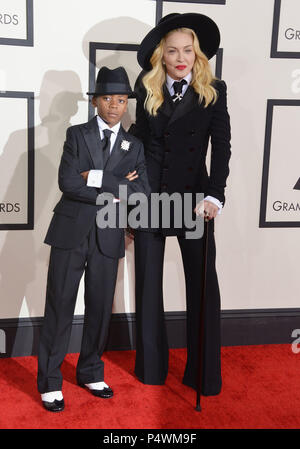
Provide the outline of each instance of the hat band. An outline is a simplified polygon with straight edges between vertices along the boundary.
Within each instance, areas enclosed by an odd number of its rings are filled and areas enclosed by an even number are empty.
[[[125,93],[131,92],[131,88],[127,85],[123,83],[96,83],[95,92],[100,92],[107,93],[116,92],[116,93],[124,91]]]

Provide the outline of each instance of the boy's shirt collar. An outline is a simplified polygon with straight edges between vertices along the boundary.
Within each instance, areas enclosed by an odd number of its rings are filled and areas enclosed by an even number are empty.
[[[99,128],[102,132],[104,129],[108,129],[110,130],[116,135],[118,134],[121,124],[121,122],[119,122],[111,128],[108,125],[98,114],[97,116],[97,120]]]

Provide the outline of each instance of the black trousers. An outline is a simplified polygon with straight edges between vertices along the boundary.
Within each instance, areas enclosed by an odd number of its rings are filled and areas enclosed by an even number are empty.
[[[110,320],[119,260],[104,256],[98,248],[96,226],[95,224],[81,245],[71,250],[65,250],[51,247],[47,286],[44,321],[39,343],[37,384],[39,393],[61,390],[63,380],[60,368],[68,349],[76,300],[81,277],[85,272],[85,288],[84,299],[85,303],[84,326],[80,354],[76,369],[77,382],[88,383],[103,381],[104,375],[104,364],[101,357],[105,347]]]
[[[140,381],[146,384],[159,385],[165,382],[168,371],[168,343],[164,317],[163,294],[163,268],[165,244],[165,237],[160,234],[139,231],[135,233],[136,302],[136,353],[135,372]],[[203,239],[188,240],[183,237],[178,237],[184,268],[186,288],[187,330],[187,360],[183,379],[183,383],[195,389],[197,385],[199,343],[200,299],[202,275],[202,263]],[[204,364],[202,394],[207,395],[214,395],[219,393],[221,389],[220,334],[220,297],[217,276],[215,266],[215,243],[213,230],[210,228],[208,246],[205,323]]]

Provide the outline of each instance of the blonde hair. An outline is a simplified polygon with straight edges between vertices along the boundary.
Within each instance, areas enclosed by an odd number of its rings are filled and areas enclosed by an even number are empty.
[[[214,104],[217,98],[217,93],[215,89],[212,85],[212,81],[216,79],[213,75],[206,55],[201,51],[198,39],[196,34],[192,29],[186,28],[179,28],[171,31],[165,35],[155,49],[150,60],[152,68],[143,78],[142,81],[146,89],[147,94],[144,105],[149,114],[154,116],[157,115],[157,111],[164,101],[163,90],[163,85],[166,79],[166,71],[162,61],[164,44],[168,36],[175,32],[183,32],[192,34],[193,38],[193,46],[195,54],[195,59],[192,74],[191,86],[199,96],[199,103],[205,100],[204,107],[207,107],[212,101]]]

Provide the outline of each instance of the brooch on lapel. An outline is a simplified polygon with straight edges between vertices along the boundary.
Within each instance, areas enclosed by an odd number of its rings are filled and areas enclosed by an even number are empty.
[[[126,140],[122,140],[121,145],[121,149],[127,152],[128,151],[129,151],[131,143],[132,142],[130,142]]]

